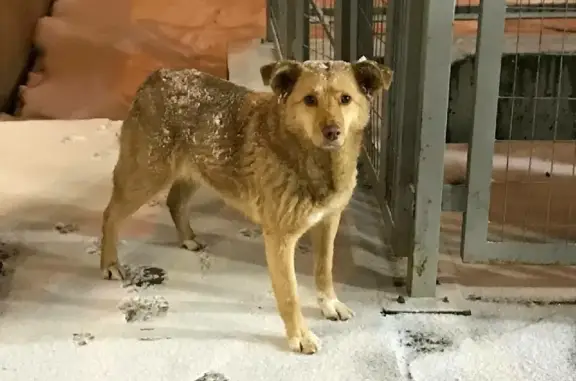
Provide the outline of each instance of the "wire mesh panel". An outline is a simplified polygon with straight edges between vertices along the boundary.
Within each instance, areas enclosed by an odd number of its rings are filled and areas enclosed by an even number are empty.
[[[476,58],[474,119],[468,164],[468,197],[462,237],[462,256],[465,261],[476,262],[502,261],[506,262],[576,264],[576,103],[576,66],[575,1],[533,0],[506,3],[483,1],[481,7]]]
[[[267,15],[266,34],[266,42],[273,42],[279,59],[291,59],[302,61],[309,59],[310,32],[310,17],[312,6],[312,0],[294,0],[290,2],[283,0],[267,0],[266,15]]]
[[[386,237],[391,240],[394,235],[395,225],[393,209],[391,203],[394,183],[388,180],[394,176],[395,161],[399,160],[396,154],[397,148],[397,141],[393,139],[394,123],[390,123],[399,113],[389,107],[392,100],[401,97],[399,90],[402,86],[402,77],[395,72],[393,85],[389,93],[385,93],[378,96],[373,100],[370,122],[365,131],[365,135],[362,159],[364,171],[371,183],[375,191],[375,195],[382,210],[386,228]],[[389,66],[395,71],[400,70],[402,65],[395,61],[399,55],[390,53],[397,45],[393,39],[389,39],[390,45],[386,45],[388,35],[394,32],[391,2],[383,0],[352,0],[352,34],[351,59],[356,60],[363,56]],[[394,252],[400,255],[404,251],[394,247],[394,242],[391,242]],[[393,163],[389,163],[391,157]]]
[[[417,145],[417,122],[406,125],[404,121],[405,115],[405,106],[409,101],[408,97],[418,97],[418,83],[412,83],[407,70],[420,70],[420,52],[417,48],[412,51],[414,62],[410,69],[408,60],[409,50],[410,1],[364,0],[357,0],[357,42],[354,50],[358,56],[365,56],[388,66],[394,70],[394,82],[388,93],[383,93],[374,100],[370,124],[367,129],[364,144],[364,163],[376,189],[375,194],[381,206],[388,231],[386,235],[389,239],[395,254],[399,256],[409,256],[413,251],[412,237],[414,217],[413,208],[415,193],[415,161]],[[418,115],[412,111],[411,116]]]
[[[386,19],[385,8],[386,5],[384,0],[371,0],[367,1],[358,1],[357,6],[358,17],[357,22],[358,26],[361,30],[359,38],[356,42],[357,46],[354,59],[359,59],[361,56],[378,61],[383,64],[385,60]],[[386,118],[386,111],[387,103],[385,100],[386,94],[377,96],[373,101],[374,105],[371,112],[371,122],[366,131],[366,136],[364,148],[370,167],[374,174],[375,179],[385,185],[383,178],[386,175],[381,168],[382,164],[381,158],[386,155],[385,149],[394,150],[394,147],[390,147],[385,140],[383,143],[383,137],[387,137],[388,124]]]
[[[558,12],[562,12],[569,17],[574,17],[576,14],[575,2],[571,0],[506,0],[507,6],[506,19],[515,18],[520,18],[525,20],[529,19],[552,18],[558,17]],[[462,20],[477,19],[480,7],[480,0],[456,0],[455,5],[455,20]],[[564,8],[568,5],[567,9]]]
[[[387,51],[382,48],[382,40],[377,32],[376,39],[375,54],[380,57],[385,54],[384,63],[394,68],[397,80],[389,94],[392,106],[389,111],[389,122],[381,133],[385,138],[385,150],[382,154],[381,161],[381,180],[385,185],[385,191],[384,195],[393,220],[401,218],[403,209],[398,208],[398,197],[406,191],[401,189],[399,173],[402,165],[414,166],[413,156],[416,142],[414,132],[406,130],[403,126],[404,109],[406,92],[408,63],[407,58],[408,36],[409,2],[403,1],[393,1],[388,4],[386,18],[388,27],[387,31],[389,44]],[[413,139],[403,148],[403,136],[412,135]],[[395,245],[395,252],[400,255],[407,255],[407,251]],[[413,201],[414,190],[409,191],[410,197],[409,204]],[[410,169],[403,175],[412,175],[414,171]],[[413,182],[413,178],[405,180],[406,184]],[[398,236],[400,243],[405,238],[402,233],[402,239]],[[377,153],[381,151],[378,146]]]
[[[304,0],[308,3],[306,8],[309,25],[309,39],[305,43],[309,53],[309,58],[315,60],[330,60],[335,58],[335,17],[336,13],[335,6],[335,0]]]

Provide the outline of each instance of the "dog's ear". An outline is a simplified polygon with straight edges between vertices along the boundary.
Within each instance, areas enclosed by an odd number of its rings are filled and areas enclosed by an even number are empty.
[[[377,64],[377,62],[369,60],[365,60],[363,61],[357,62],[352,65],[352,69],[356,80],[363,93],[369,97],[372,97],[383,89],[387,91],[390,87],[393,79],[393,70],[386,66]]]
[[[273,91],[279,96],[288,96],[292,90],[302,71],[302,67],[299,62],[290,60],[284,60],[262,66],[260,70],[261,75],[264,85],[270,85]]]
[[[265,86],[269,86],[274,71],[278,63],[277,62],[273,62],[265,65],[260,68],[260,72],[262,79],[263,83]]]

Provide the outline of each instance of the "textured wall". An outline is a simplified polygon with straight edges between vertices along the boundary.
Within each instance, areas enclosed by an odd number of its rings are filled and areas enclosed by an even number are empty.
[[[227,74],[227,52],[229,48],[241,46],[255,38],[261,38],[265,32],[265,4],[264,0],[145,0],[56,0],[52,17],[42,18],[38,24],[36,42],[44,53],[36,70],[29,77],[27,85],[21,89],[22,116],[34,118],[56,118],[67,119],[105,117],[116,119],[124,118],[136,89],[149,73],[160,67],[184,68],[193,67],[224,78]]]
[[[32,44],[32,40],[36,23],[39,18],[45,15],[49,7],[50,0],[37,0],[33,1],[11,0],[0,0],[0,111],[6,110],[12,93],[19,80],[21,74],[25,73],[25,68]]]

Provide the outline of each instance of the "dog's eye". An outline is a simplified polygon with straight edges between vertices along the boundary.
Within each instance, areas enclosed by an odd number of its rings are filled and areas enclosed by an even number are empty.
[[[317,104],[317,100],[315,96],[313,95],[306,95],[303,100],[306,105],[309,106],[314,106]]]
[[[349,104],[351,101],[351,96],[345,94],[340,97],[340,103],[344,105]]]

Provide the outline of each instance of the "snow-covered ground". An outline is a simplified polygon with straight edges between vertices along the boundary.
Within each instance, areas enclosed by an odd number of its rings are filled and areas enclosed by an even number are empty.
[[[193,226],[209,246],[203,254],[194,253],[175,247],[176,234],[161,196],[146,205],[123,226],[120,258],[146,278],[124,285],[98,278],[98,240],[101,215],[111,190],[110,175],[116,159],[118,122],[103,120],[82,121],[0,122],[0,257],[4,265],[0,279],[0,381],[145,380],[195,380],[210,371],[219,372],[232,381],[360,380],[373,381],[403,380],[442,381],[571,381],[576,380],[576,307],[568,305],[547,306],[516,303],[491,303],[466,298],[468,291],[457,285],[440,285],[437,306],[472,310],[472,316],[432,315],[380,315],[381,308],[414,308],[419,301],[394,302],[402,288],[394,288],[394,278],[402,274],[403,265],[386,259],[386,249],[379,237],[378,209],[372,196],[360,187],[345,215],[337,240],[335,277],[341,299],[356,311],[357,316],[346,324],[322,320],[314,298],[310,248],[306,241],[300,245],[297,256],[297,269],[304,314],[313,330],[323,339],[323,350],[312,357],[289,353],[267,275],[262,242],[258,230],[204,189],[199,192],[194,201]],[[169,308],[164,314],[150,309],[151,319],[142,322],[125,312],[125,305],[140,300]],[[441,302],[445,295],[450,303]]]

